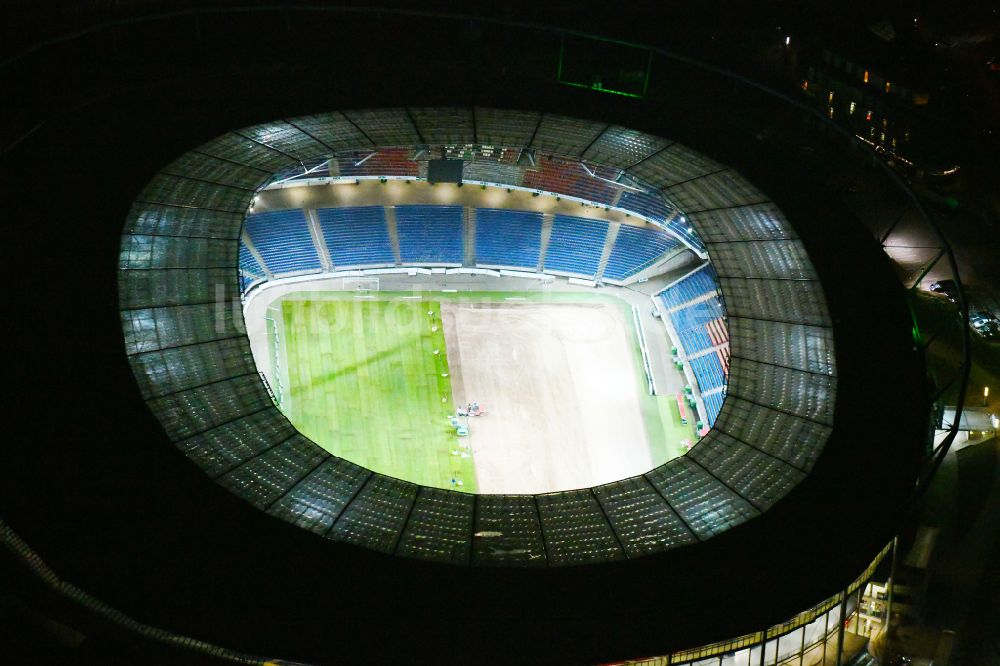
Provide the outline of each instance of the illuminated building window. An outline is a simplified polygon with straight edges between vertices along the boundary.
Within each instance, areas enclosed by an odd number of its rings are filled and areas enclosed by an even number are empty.
[[[885,92],[888,93],[890,92],[891,88],[891,82],[887,81],[886,80],[885,87]]]
[[[834,92],[832,91],[830,91],[828,95],[828,102],[831,103],[833,102],[834,96]]]
[[[855,112],[856,108],[856,102],[852,101],[849,106],[849,113],[852,114]]]
[[[866,114],[866,119],[867,121],[871,121],[872,119],[872,111],[870,110],[868,110]]]
[[[863,79],[864,83],[868,83],[869,81],[869,72],[870,71],[866,70],[863,73]]]

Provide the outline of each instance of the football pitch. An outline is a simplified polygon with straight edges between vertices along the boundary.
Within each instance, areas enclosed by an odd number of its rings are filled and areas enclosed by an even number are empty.
[[[350,292],[302,292],[290,294],[269,306],[268,338],[278,371],[279,406],[298,430],[328,451],[378,472],[427,486],[473,492],[536,492],[550,481],[563,489],[596,485],[588,479],[595,474],[638,473],[685,452],[680,442],[694,437],[693,427],[680,424],[671,398],[649,396],[639,379],[643,365],[625,303],[610,296],[568,293],[537,299],[523,293],[481,292],[408,294],[389,292],[361,295]],[[568,347],[552,338],[549,325],[535,326],[522,336],[523,368],[505,356],[518,319],[553,312],[560,323],[597,306],[623,323],[618,365],[599,376],[633,377],[587,408],[589,395],[602,382],[593,375],[566,379],[590,363],[571,360],[586,355],[586,347]],[[479,399],[498,407],[482,419],[469,419],[471,437],[459,437],[449,420],[457,401]],[[635,414],[626,425],[618,417],[592,416],[608,399],[626,395],[624,404]],[[605,445],[586,446],[603,424]],[[468,322],[482,321],[487,327],[479,335]],[[545,402],[556,391],[565,391],[557,402]],[[554,367],[558,376],[543,377],[545,367]],[[547,307],[559,303],[572,304],[574,308]],[[585,424],[574,436],[573,422]],[[573,357],[557,362],[569,350]],[[455,321],[465,322],[456,334]]]

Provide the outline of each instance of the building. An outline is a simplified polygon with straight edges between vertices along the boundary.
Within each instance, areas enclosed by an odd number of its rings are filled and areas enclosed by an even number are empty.
[[[828,117],[853,132],[859,139],[911,177],[941,184],[941,179],[957,174],[960,161],[958,150],[937,138],[948,123],[941,104],[947,81],[946,68],[927,47],[907,33],[898,34],[890,21],[883,21],[813,38],[798,53],[799,86],[802,96]]]

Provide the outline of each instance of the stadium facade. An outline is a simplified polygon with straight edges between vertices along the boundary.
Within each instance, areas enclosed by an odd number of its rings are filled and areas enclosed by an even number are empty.
[[[844,614],[885,554],[929,455],[932,404],[963,372],[926,374],[924,337],[902,290],[943,269],[938,254],[896,242],[928,221],[896,182],[815,115],[736,78],[648,48],[652,76],[643,104],[564,86],[524,62],[546,62],[557,30],[447,17],[357,13],[299,14],[284,15],[296,38],[273,35],[271,11],[243,13],[239,27],[269,36],[244,52],[254,72],[226,83],[224,61],[180,59],[140,93],[120,82],[145,66],[136,56],[146,31],[173,35],[178,26],[158,16],[128,26],[129,44],[88,79],[115,92],[60,119],[61,130],[40,133],[20,146],[22,173],[70,136],[82,168],[78,179],[47,200],[37,195],[14,212],[55,215],[90,193],[102,193],[56,248],[73,263],[77,283],[117,297],[129,363],[121,359],[120,336],[105,324],[112,307],[64,301],[64,279],[40,277],[34,296],[65,304],[50,320],[98,353],[57,345],[41,368],[48,380],[22,416],[46,424],[44,440],[61,464],[47,465],[33,452],[15,456],[19,473],[42,480],[33,486],[14,479],[5,517],[55,569],[117,610],[108,621],[156,638],[206,651],[199,639],[241,651],[323,663],[332,659],[599,662],[664,653],[667,663],[770,663],[800,660],[810,631],[843,641]],[[238,330],[239,307],[217,318],[216,303],[240,303],[239,236],[252,196],[273,174],[333,153],[404,145],[481,146],[487,143],[573,156],[625,171],[663,193],[696,227],[719,274],[732,338],[733,372],[716,427],[689,455],[636,478],[585,491],[526,498],[429,492],[318,453],[276,412]],[[395,54],[412,52],[457,74],[450,84],[428,73],[400,75],[399,57],[344,63],[335,93],[321,83],[328,72],[305,36],[316,31],[345,51],[362,50],[369,34],[396,34]],[[839,164],[859,172],[880,203],[851,210],[834,197]],[[198,18],[199,55],[219,55],[219,37],[233,35],[237,25]],[[443,37],[455,30],[479,34],[473,67],[455,62]],[[478,549],[473,533],[500,525],[509,553]],[[228,491],[215,487],[166,438],[203,467],[213,464]],[[24,61],[13,75],[21,86],[45,64]],[[495,60],[492,49],[514,39],[519,53]],[[270,118],[315,120],[309,134]],[[372,108],[387,109],[352,118],[327,110]],[[97,236],[97,252],[80,259],[81,242]],[[236,341],[237,354],[218,354],[221,336]],[[351,527],[319,539],[299,527],[327,532],[339,523]],[[27,549],[5,527],[5,544],[23,554]],[[528,552],[540,568],[509,567]],[[113,166],[124,159],[134,170],[117,180]],[[296,69],[268,70],[279,54]],[[51,236],[31,231],[25,242],[45,243]],[[121,121],[87,132],[113,112]],[[721,101],[741,94],[740,113]],[[117,288],[107,257],[118,254]],[[23,178],[24,192],[39,192],[39,183]],[[59,93],[74,100],[84,92],[71,86]],[[520,62],[516,78],[503,64]],[[147,419],[144,401],[160,421]]]

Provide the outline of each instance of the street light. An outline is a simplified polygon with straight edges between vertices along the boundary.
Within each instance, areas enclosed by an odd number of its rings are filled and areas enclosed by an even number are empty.
[[[987,406],[987,403],[989,395],[989,388],[988,386],[984,386],[983,393],[983,407]]]

